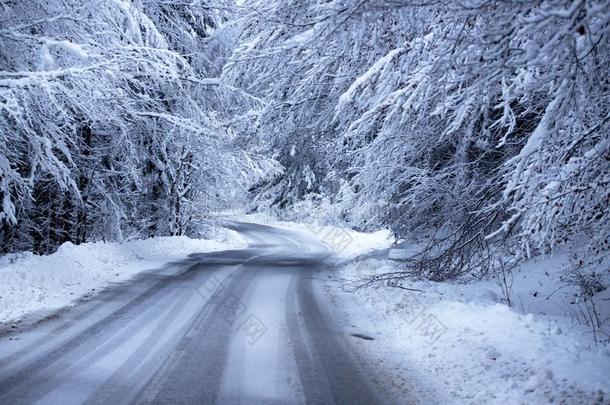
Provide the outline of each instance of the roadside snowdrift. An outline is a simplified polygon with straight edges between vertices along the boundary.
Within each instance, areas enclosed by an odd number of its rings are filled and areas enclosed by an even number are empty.
[[[390,230],[381,230],[370,233],[360,232],[344,227],[333,225],[325,225],[310,223],[304,223],[279,220],[267,213],[242,214],[234,213],[229,213],[225,215],[228,219],[247,222],[259,223],[299,233],[308,238],[318,240],[328,247],[336,256],[340,261],[345,262],[373,252],[389,249],[395,241]]]
[[[570,292],[552,291],[552,280],[547,280],[543,290],[542,278],[554,277],[550,270],[559,266],[557,257],[527,262],[515,276],[513,287],[514,309],[501,302],[500,288],[492,282],[477,282],[469,284],[436,283],[424,281],[407,281],[401,286],[421,291],[410,291],[385,285],[353,290],[351,282],[364,276],[397,270],[395,263],[387,260],[373,259],[353,262],[343,268],[327,291],[337,307],[345,311],[350,322],[377,341],[356,340],[355,344],[378,363],[381,377],[392,381],[398,391],[393,394],[410,398],[414,393],[422,402],[435,401],[458,404],[545,403],[608,403],[610,395],[610,346],[607,342],[595,343],[591,328],[577,323],[567,306]]]
[[[99,242],[76,245],[68,242],[62,245],[56,253],[46,256],[40,256],[29,253],[12,254],[0,258],[0,323],[16,321],[34,313],[47,313],[71,305],[77,300],[106,287],[113,282],[124,281],[143,271],[158,267],[165,263],[185,259],[188,254],[243,247],[247,242],[234,231],[220,229],[215,231],[211,240],[182,237],[160,237],[143,240],[134,240],[122,243]]]

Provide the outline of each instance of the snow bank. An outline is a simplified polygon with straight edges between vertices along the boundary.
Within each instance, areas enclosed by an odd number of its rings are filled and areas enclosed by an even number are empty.
[[[397,390],[394,394],[408,398],[414,395],[423,401],[439,401],[443,403],[607,403],[610,398],[610,347],[608,343],[594,343],[590,327],[574,323],[561,300],[552,301],[557,295],[543,295],[544,306],[535,305],[540,293],[522,305],[520,301],[541,286],[534,279],[549,276],[549,268],[558,265],[555,260],[525,264],[529,277],[517,273],[514,285],[515,310],[503,304],[499,287],[490,282],[461,285],[415,281],[404,283],[403,287],[417,289],[425,292],[410,291],[385,285],[337,293],[337,286],[366,275],[396,270],[396,265],[386,260],[371,259],[352,263],[343,268],[334,285],[328,287],[327,292],[337,303],[337,307],[346,311],[351,323],[375,338],[378,342],[356,341],[357,345],[380,364],[379,373],[392,381]],[[540,311],[535,314],[521,312],[530,311]],[[558,308],[550,314],[553,306]]]
[[[247,245],[246,241],[234,231],[220,229],[213,232],[212,239],[191,239],[187,237],[162,237],[118,243],[100,242],[77,245],[68,242],[62,245],[56,253],[46,256],[40,256],[29,253],[12,254],[0,258],[0,324],[18,320],[34,313],[47,313],[70,305],[79,299],[103,288],[114,282],[124,281],[143,271],[157,267],[168,262],[184,259],[189,254],[234,248]]]
[[[299,233],[304,236],[310,238],[320,241],[333,251],[338,258],[343,261],[347,261],[355,258],[359,256],[370,254],[375,251],[389,249],[394,242],[394,238],[389,230],[382,230],[371,233],[366,233],[360,232],[344,227],[332,225],[326,225],[310,224],[287,221],[279,221],[267,214],[239,214],[233,213],[226,216],[239,221],[259,223]]]
[[[347,260],[363,255],[369,254],[374,251],[388,249],[394,241],[390,231],[382,230],[371,233],[358,232],[350,229],[336,226],[303,224],[288,222],[273,225],[294,231],[319,240],[330,248],[340,259]]]

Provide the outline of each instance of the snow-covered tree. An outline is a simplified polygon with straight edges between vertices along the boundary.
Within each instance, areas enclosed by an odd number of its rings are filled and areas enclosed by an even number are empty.
[[[194,3],[145,1],[101,0],[88,2],[66,0],[37,2],[3,2],[0,13],[0,195],[1,251],[31,249],[46,253],[67,239],[76,242],[92,239],[189,233],[195,231],[194,211],[206,209],[218,178],[225,178],[225,184],[243,184],[243,173],[258,169],[256,160],[244,155],[228,128],[226,103],[231,102],[231,108],[251,108],[255,101],[236,89],[225,86],[216,78],[223,58],[232,49],[231,33],[221,31],[227,2]]]
[[[435,278],[454,277],[466,271],[482,274],[495,266],[503,248],[516,258],[547,251],[557,244],[584,237],[598,256],[608,253],[609,152],[608,35],[610,4],[606,1],[524,0],[494,1],[483,0],[420,2],[408,1],[314,0],[263,2],[243,25],[242,42],[223,74],[235,84],[269,101],[258,118],[256,136],[275,153],[288,172],[274,183],[262,185],[262,197],[280,204],[291,203],[312,193],[330,197],[345,208],[343,216],[353,224],[365,227],[391,226],[400,237],[430,231],[430,246],[417,257],[416,272]]]

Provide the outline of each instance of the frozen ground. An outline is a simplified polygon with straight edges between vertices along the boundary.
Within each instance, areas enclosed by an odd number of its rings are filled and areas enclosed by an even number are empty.
[[[227,217],[233,219],[266,224],[300,234],[306,237],[319,240],[331,249],[339,263],[344,263],[354,259],[359,256],[367,255],[372,252],[388,249],[395,240],[387,229],[371,233],[358,232],[344,227],[329,225],[322,225],[288,221],[280,221],[269,215],[261,213],[251,214],[244,214],[228,213]]]
[[[34,328],[0,337],[0,403],[21,404],[78,404],[139,403],[172,404],[295,404],[299,403],[326,404],[404,404],[404,398],[386,398],[373,381],[368,361],[359,361],[351,343],[355,338],[342,329],[344,318],[318,296],[318,288],[334,270],[330,250],[317,240],[304,237],[297,233],[258,224],[233,222],[230,226],[245,235],[251,244],[246,248],[191,255],[181,262],[139,275],[128,282],[112,286],[89,300]]]
[[[354,282],[373,274],[396,270],[397,263],[386,256],[399,257],[402,253],[388,250],[393,241],[387,231],[367,234],[336,227],[273,221],[260,215],[235,216],[231,218],[269,224],[301,235],[311,242],[295,245],[289,256],[319,254],[315,238],[335,253],[334,271],[325,272],[321,280],[314,283],[318,295],[326,301],[325,310],[334,314],[334,320],[356,349],[358,361],[362,362],[377,386],[388,390],[384,394],[401,402],[482,403],[610,403],[610,348],[607,339],[609,320],[609,291],[602,291],[596,298],[603,325],[595,344],[591,328],[584,323],[585,306],[579,302],[577,291],[564,285],[560,278],[570,252],[558,252],[555,256],[535,259],[521,266],[512,281],[512,308],[506,305],[499,286],[493,281],[459,284],[406,281],[402,286],[413,290],[381,285],[353,290]],[[219,231],[212,240],[196,240],[185,238],[161,238],[123,243],[91,243],[78,246],[66,244],[56,254],[44,257],[27,254],[4,257],[0,263],[0,282],[3,287],[0,302],[0,323],[15,320],[64,307],[114,282],[127,280],[138,273],[184,257],[190,253],[244,247],[246,241],[231,231]],[[284,272],[273,276],[273,265],[246,296],[261,296],[249,304],[273,323],[283,317],[279,307],[264,300],[288,288]],[[237,349],[229,351],[228,364],[268,363],[269,368],[286,356],[275,352],[281,344],[259,359],[253,352],[241,358]],[[224,381],[232,382],[241,371],[228,367]],[[295,244],[290,238],[283,242],[284,234],[276,233],[277,242]],[[230,398],[230,390],[223,384],[219,395]],[[279,330],[268,335],[265,339],[278,340]],[[256,385],[250,386],[245,381],[244,390],[255,393]],[[262,238],[260,246],[275,252]],[[290,391],[287,387],[282,395],[287,401]],[[244,346],[238,338],[231,345]]]
[[[521,265],[510,280],[512,308],[508,306],[499,285],[493,280],[462,284],[407,281],[402,286],[422,291],[411,291],[383,285],[354,290],[354,282],[368,275],[397,270],[398,263],[386,257],[401,257],[406,251],[389,250],[393,240],[388,232],[382,231],[371,234],[357,232],[338,227],[275,221],[263,215],[248,215],[241,218],[262,221],[317,238],[332,248],[339,259],[334,277],[328,280],[325,291],[332,305],[346,317],[346,327],[364,338],[354,341],[362,350],[362,360],[376,362],[379,379],[388,379],[395,390],[393,397],[419,398],[421,402],[440,401],[451,403],[610,403],[610,348],[607,334],[610,330],[610,290],[601,291],[595,298],[603,330],[597,330],[595,342],[592,328],[587,325],[587,305],[579,298],[577,290],[562,281],[562,275],[570,256],[569,248],[548,257],[539,257]]]
[[[210,239],[193,239],[186,237],[161,237],[144,240],[134,240],[123,243],[96,242],[77,245],[70,243],[63,244],[56,253],[46,256],[40,256],[29,253],[14,254],[0,257],[0,325],[15,327],[22,322],[33,322],[55,311],[93,294],[113,283],[125,281],[144,271],[156,268],[166,263],[181,260],[190,254],[244,247],[247,241],[236,232],[217,228]]]
[[[344,266],[326,288],[327,295],[361,333],[374,339],[357,341],[362,350],[375,360],[380,378],[391,380],[397,396],[414,396],[422,402],[436,401],[459,404],[514,403],[610,403],[610,345],[594,342],[591,328],[578,323],[576,304],[570,304],[575,293],[565,288],[558,289],[558,271],[562,263],[561,256],[552,258],[538,259],[522,266],[513,283],[513,300],[516,304],[514,309],[501,302],[501,291],[495,283],[489,282],[461,285],[425,282],[405,282],[402,286],[422,291],[410,291],[383,285],[353,291],[351,282],[367,275],[395,270],[397,264],[380,258],[356,261]],[[608,314],[607,293],[596,297],[602,313]]]

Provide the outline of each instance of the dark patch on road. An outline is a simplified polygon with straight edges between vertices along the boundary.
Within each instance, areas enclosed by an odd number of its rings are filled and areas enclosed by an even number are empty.
[[[351,333],[350,335],[354,337],[356,337],[365,340],[371,340],[369,341],[376,340],[372,337],[361,333]]]

